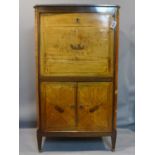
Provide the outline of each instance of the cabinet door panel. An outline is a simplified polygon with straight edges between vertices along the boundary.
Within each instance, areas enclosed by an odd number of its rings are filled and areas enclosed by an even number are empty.
[[[79,83],[78,86],[78,130],[87,131],[101,131],[110,132],[112,129],[112,83],[110,82],[96,82],[88,83]]]
[[[41,125],[42,123],[42,129],[46,130],[47,131],[54,130],[59,131],[64,130],[73,130],[75,126],[75,108],[74,110],[75,104],[75,87],[74,83],[65,82],[67,83],[59,82],[61,83],[55,82],[43,82],[41,85],[41,106],[42,120]]]

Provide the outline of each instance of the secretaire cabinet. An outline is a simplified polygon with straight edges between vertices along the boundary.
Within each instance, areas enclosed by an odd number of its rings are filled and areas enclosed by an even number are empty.
[[[42,141],[42,137],[92,137],[111,136],[112,144],[112,150],[115,150],[116,134],[117,92],[118,62],[118,46],[119,24],[119,6],[111,5],[101,5],[97,6],[85,5],[35,5],[35,30],[36,64],[37,98],[38,120],[38,124],[37,137],[39,150],[41,150]]]

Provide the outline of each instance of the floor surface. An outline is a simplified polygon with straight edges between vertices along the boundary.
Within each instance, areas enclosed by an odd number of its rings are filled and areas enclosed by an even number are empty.
[[[37,148],[36,133],[36,129],[23,128],[25,129],[20,129],[20,133],[19,134],[20,138],[19,140],[20,144],[19,147],[20,155],[133,155],[135,154],[134,143],[134,132],[131,131],[127,129],[118,129],[117,132],[118,132],[116,144],[116,150],[117,151],[113,152],[110,151],[111,147],[111,142],[110,137],[98,138],[66,138],[60,138],[44,139],[43,150],[42,154],[38,152]]]

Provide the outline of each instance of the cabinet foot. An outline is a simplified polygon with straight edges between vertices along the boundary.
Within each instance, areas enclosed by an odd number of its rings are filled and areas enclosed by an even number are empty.
[[[115,129],[112,134],[111,139],[112,146],[111,151],[114,152],[115,151],[115,147],[116,141],[117,131]]]
[[[42,152],[42,136],[39,130],[37,130],[37,137],[38,149],[39,152]]]

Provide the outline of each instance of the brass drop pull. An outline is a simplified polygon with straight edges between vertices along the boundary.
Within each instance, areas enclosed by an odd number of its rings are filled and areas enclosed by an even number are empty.
[[[98,111],[99,105],[97,105],[89,109],[89,113],[90,111],[91,113],[96,111],[97,109]]]
[[[64,109],[57,105],[56,104],[54,108],[56,108],[54,109],[61,113],[65,112],[64,111]]]
[[[84,49],[84,45],[79,44],[75,45],[71,44],[70,47],[74,50],[83,50]]]
[[[82,109],[85,107],[83,105],[79,105],[79,108]]]
[[[92,113],[99,109],[100,105],[103,105],[101,104],[97,105],[96,105],[88,110],[90,111],[88,112]]]

